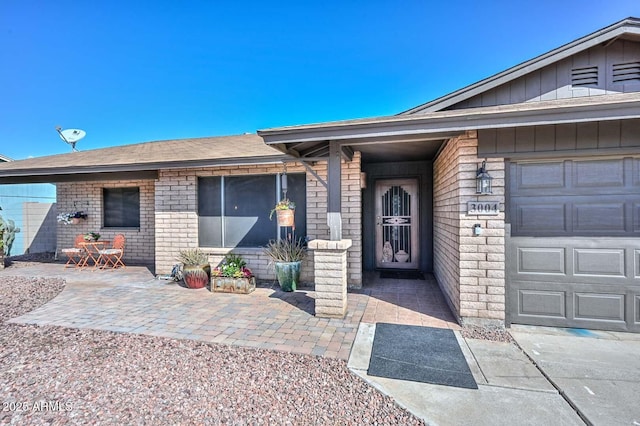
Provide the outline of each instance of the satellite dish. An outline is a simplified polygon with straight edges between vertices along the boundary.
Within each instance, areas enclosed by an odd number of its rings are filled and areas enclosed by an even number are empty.
[[[61,139],[72,147],[72,152],[77,152],[76,145],[77,142],[86,136],[86,132],[82,130],[78,129],[68,129],[62,130],[62,128],[58,126],[56,129]]]

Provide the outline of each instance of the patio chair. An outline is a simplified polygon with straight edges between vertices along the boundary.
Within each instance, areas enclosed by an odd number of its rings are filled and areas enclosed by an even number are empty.
[[[83,244],[85,240],[83,234],[78,234],[75,238],[74,243],[74,247],[70,248],[65,248],[61,249],[61,252],[66,255],[68,259],[65,265],[65,268],[69,267],[73,267],[77,268],[81,266],[85,259],[86,252]]]
[[[110,266],[114,268],[121,267],[126,268],[126,267],[122,260],[124,253],[126,242],[125,236],[122,234],[118,234],[113,238],[112,248],[100,250],[98,252],[99,256],[98,260],[96,264],[103,268]]]

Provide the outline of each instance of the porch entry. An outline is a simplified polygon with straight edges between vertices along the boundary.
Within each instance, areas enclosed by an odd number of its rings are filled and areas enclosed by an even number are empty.
[[[386,179],[376,181],[375,190],[375,203],[376,225],[375,249],[376,267],[384,269],[419,269],[420,260],[418,239],[419,231],[419,214],[418,210],[419,202],[418,179]]]

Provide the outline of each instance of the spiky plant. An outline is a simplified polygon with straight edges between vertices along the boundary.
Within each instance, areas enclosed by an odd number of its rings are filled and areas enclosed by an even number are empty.
[[[302,239],[288,238],[277,240],[270,240],[264,249],[264,253],[274,262],[293,262],[302,261],[306,256],[306,250],[304,246],[304,242]]]
[[[206,254],[200,250],[196,248],[197,249],[193,249],[181,250],[177,259],[185,265],[200,265],[208,263],[208,258]]]

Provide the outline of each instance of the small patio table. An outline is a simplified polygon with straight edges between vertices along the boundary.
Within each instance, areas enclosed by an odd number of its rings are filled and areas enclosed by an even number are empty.
[[[110,245],[112,242],[104,240],[97,241],[86,241],[79,244],[85,249],[85,256],[78,266],[81,268],[92,266],[95,268],[98,267],[99,251]]]

